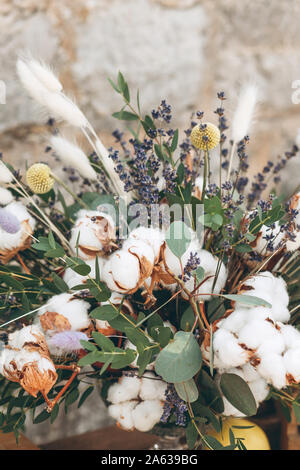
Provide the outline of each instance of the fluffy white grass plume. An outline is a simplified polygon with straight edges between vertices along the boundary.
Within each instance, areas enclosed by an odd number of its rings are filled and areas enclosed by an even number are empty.
[[[25,60],[21,59],[18,59],[17,64],[17,72],[21,82],[31,97],[39,103],[47,108],[56,118],[64,120],[72,125],[76,127],[86,127],[88,123],[84,115],[75,103],[74,103],[62,93],[62,88],[60,83],[48,67],[32,59]]]
[[[50,140],[52,148],[66,165],[71,167],[77,170],[80,174],[82,176],[93,181],[97,179],[97,175],[95,171],[92,167],[89,160],[85,154],[78,146],[73,143],[62,137],[56,136],[52,136]]]
[[[88,341],[88,337],[85,333],[78,331],[63,331],[53,335],[53,336],[48,339],[48,345],[52,355],[59,356],[63,356],[74,353],[78,352],[82,347],[80,341],[83,340]]]
[[[12,181],[13,181],[13,176],[12,174],[3,162],[0,159],[0,183],[4,184],[9,183]]]
[[[248,83],[244,85],[241,90],[239,96],[237,106],[234,113],[232,121],[232,139],[234,142],[238,142],[244,138],[248,134],[253,118],[255,108],[257,101],[257,87],[253,84]]]
[[[0,204],[1,206],[5,206],[13,201],[14,199],[12,194],[8,189],[0,187]],[[2,166],[0,169],[0,176],[1,174]],[[1,180],[1,175],[0,178]]]
[[[32,72],[36,77],[49,91],[58,93],[62,91],[63,87],[59,80],[48,65],[43,62],[37,60],[32,58],[27,63],[27,65]]]

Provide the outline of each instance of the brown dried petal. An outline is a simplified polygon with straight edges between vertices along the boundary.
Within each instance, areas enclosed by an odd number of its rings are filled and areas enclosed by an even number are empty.
[[[42,327],[44,331],[50,330],[59,331],[64,331],[69,330],[71,329],[71,325],[67,318],[62,315],[55,312],[46,312],[40,316],[40,322]]]

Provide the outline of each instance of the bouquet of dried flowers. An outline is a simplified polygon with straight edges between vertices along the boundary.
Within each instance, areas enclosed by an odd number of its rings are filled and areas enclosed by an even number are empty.
[[[123,429],[158,432],[166,435],[174,429],[185,429],[188,446],[193,449],[203,445],[211,449],[223,448],[221,442],[209,433],[209,426],[219,433],[224,417],[254,416],[260,403],[272,397],[278,399],[288,419],[292,408],[299,416],[300,334],[298,327],[299,299],[300,195],[296,189],[285,195],[275,193],[281,170],[298,151],[296,145],[276,162],[270,161],[251,180],[247,153],[248,135],[257,98],[257,88],[248,84],[241,92],[230,130],[225,115],[225,93],[217,95],[216,125],[205,121],[203,111],[194,112],[189,126],[180,140],[178,130],[171,127],[171,107],[164,101],[146,116],[141,111],[139,94],[132,100],[128,85],[121,72],[111,85],[123,101],[122,109],[112,116],[127,123],[127,137],[117,129],[113,134],[117,146],[107,150],[83,112],[65,94],[61,83],[46,65],[30,58],[17,60],[17,71],[22,84],[32,97],[48,111],[51,136],[44,161],[27,168],[25,176],[0,159],[0,308],[1,312],[0,401],[0,430],[17,434],[23,430],[28,411],[35,423],[56,419],[60,406],[67,408],[76,401],[80,407],[99,382],[109,413]],[[59,126],[61,120],[81,132],[90,147],[89,155],[62,135]],[[246,447],[241,438],[235,438],[235,428],[229,427],[229,449]],[[35,410],[44,403],[47,407],[36,416]],[[60,161],[65,177],[57,176]]]

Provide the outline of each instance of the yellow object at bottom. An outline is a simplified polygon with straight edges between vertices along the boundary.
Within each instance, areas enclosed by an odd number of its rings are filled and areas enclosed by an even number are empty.
[[[229,446],[230,444],[229,429],[231,429],[235,437],[235,441],[237,442],[237,439],[241,439],[243,443],[247,450],[270,450],[270,445],[267,437],[265,433],[259,426],[248,420],[240,418],[227,418],[223,420],[223,427],[222,432],[217,432],[213,430],[208,431],[207,434],[215,438],[224,446]],[[253,426],[253,427],[244,429],[240,429],[233,426]],[[236,451],[238,448],[236,446]]]

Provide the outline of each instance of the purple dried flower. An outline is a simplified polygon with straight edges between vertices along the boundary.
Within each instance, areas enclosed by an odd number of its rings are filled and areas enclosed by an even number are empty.
[[[48,342],[49,346],[51,346],[62,350],[67,353],[70,353],[78,351],[83,348],[80,342],[82,340],[88,341],[88,337],[85,333],[74,331],[63,331],[65,332],[60,332],[54,335]]]
[[[6,232],[10,234],[14,234],[18,232],[21,228],[20,223],[16,216],[7,210],[3,208],[0,208],[0,228],[1,228]]]

